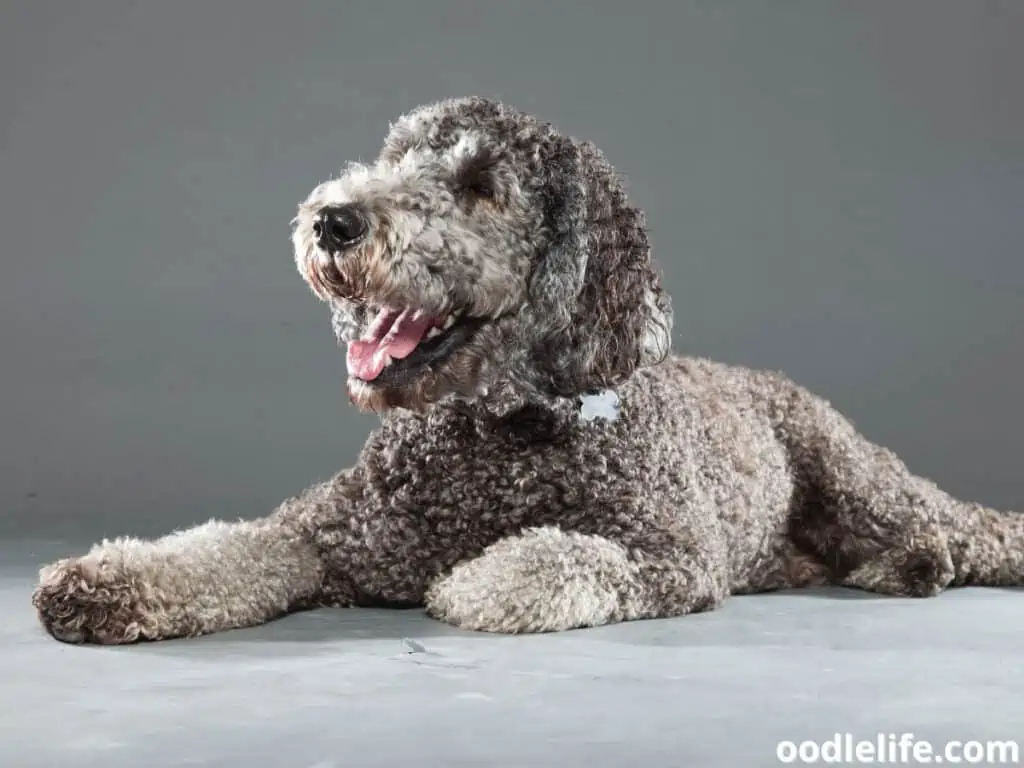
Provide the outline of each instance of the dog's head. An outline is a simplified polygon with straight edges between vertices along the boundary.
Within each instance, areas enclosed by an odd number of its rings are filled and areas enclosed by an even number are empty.
[[[572,397],[617,385],[639,368],[664,359],[670,345],[671,307],[653,266],[642,212],[630,205],[615,171],[592,144],[571,139],[531,116],[487,99],[465,98],[423,106],[400,118],[393,126],[375,163],[350,165],[342,175],[313,189],[292,224],[297,268],[314,292],[331,306],[336,336],[347,348],[349,396],[359,408],[376,411],[396,407],[419,410],[449,395],[472,399],[500,386],[539,397]]]

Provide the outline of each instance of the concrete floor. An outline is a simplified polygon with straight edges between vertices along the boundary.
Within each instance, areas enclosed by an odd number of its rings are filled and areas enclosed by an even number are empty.
[[[828,740],[838,731],[874,741],[878,733],[910,732],[937,745],[949,740],[1024,739],[1024,593],[1007,590],[959,590],[925,601],[877,598],[841,589],[734,598],[716,613],[545,636],[499,637],[463,633],[429,620],[416,611],[326,610],[293,616],[263,627],[204,638],[120,648],[71,647],[49,640],[38,628],[28,599],[38,563],[74,550],[55,542],[8,541],[0,551],[0,762],[3,768],[187,766],[315,768],[390,766],[545,766],[746,768],[777,765],[777,741]]]

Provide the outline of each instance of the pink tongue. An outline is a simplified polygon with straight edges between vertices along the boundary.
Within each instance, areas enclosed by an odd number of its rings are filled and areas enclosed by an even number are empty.
[[[401,312],[385,309],[377,315],[364,338],[350,343],[347,350],[347,365],[350,375],[365,381],[371,381],[377,378],[391,359],[404,359],[413,352],[433,324],[433,318],[419,311],[413,312],[407,309]]]

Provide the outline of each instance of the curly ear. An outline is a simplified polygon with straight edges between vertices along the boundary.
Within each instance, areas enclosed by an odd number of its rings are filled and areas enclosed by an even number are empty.
[[[668,355],[671,343],[672,315],[670,297],[664,292],[652,261],[644,214],[628,202],[623,186],[614,170],[594,144],[565,138],[555,142],[544,163],[546,174],[544,191],[546,224],[552,240],[533,274],[530,287],[531,297],[546,331],[533,353],[534,363],[553,395],[574,396],[616,386],[628,378],[636,369],[660,362]]]

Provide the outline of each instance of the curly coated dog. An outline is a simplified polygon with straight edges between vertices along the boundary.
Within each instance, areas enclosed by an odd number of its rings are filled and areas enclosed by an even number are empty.
[[[314,189],[292,222],[296,264],[312,291],[330,307],[337,340],[347,348],[348,396],[360,409],[381,413],[382,427],[368,438],[356,465],[292,498],[267,517],[231,523],[215,521],[149,541],[122,537],[42,569],[33,600],[44,628],[60,641],[110,644],[198,635],[249,626],[307,607],[382,604],[422,605],[430,615],[464,629],[506,633],[546,632],[711,610],[730,595],[830,583],[892,595],[931,596],[953,585],[1024,584],[1024,517],[956,500],[863,436],[825,401],[779,375],[670,355],[671,307],[652,262],[643,214],[628,201],[622,182],[599,150],[507,105],[476,97],[422,105],[395,122],[375,163],[355,165]]]

